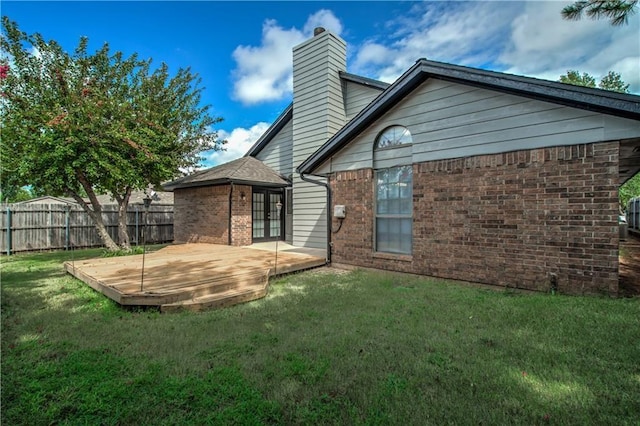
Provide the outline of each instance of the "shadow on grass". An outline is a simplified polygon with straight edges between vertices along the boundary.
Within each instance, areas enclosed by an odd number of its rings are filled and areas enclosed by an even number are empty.
[[[31,292],[13,292],[21,286],[8,283],[6,303],[17,306],[5,319],[21,319],[2,335],[3,408],[3,424],[18,424],[24,418],[37,423],[92,423],[98,419],[104,423],[177,424],[184,423],[397,424],[403,423],[450,424],[632,424],[640,415],[640,409],[633,399],[640,393],[640,368],[637,363],[637,344],[640,339],[640,303],[632,300],[515,294],[468,288],[440,281],[357,271],[349,274],[315,274],[311,271],[273,280],[268,298],[223,310],[169,315],[145,311],[129,312],[105,303],[105,298],[68,276],[56,281],[55,274],[46,278],[47,284]],[[63,287],[72,290],[58,301],[54,295]]]

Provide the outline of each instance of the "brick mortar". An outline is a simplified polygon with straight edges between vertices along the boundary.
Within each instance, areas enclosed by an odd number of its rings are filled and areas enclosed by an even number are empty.
[[[347,205],[347,215],[340,231],[332,236],[333,246],[332,258],[335,262],[447,278],[542,291],[549,291],[550,274],[556,274],[560,292],[572,294],[600,293],[616,294],[618,287],[618,233],[617,224],[618,202],[618,142],[564,146],[413,164],[413,251],[409,263],[406,257],[376,256],[373,251],[374,201],[375,187],[372,168],[338,172],[330,176],[334,204]],[[334,218],[334,230],[339,223]]]
[[[221,185],[179,189],[174,191],[174,242],[179,243],[187,243],[192,242],[220,244],[229,244],[229,203],[230,185]],[[251,244],[251,186],[237,185],[233,189],[232,212],[232,223],[231,244],[236,246]],[[245,196],[245,200],[240,199],[243,192]]]

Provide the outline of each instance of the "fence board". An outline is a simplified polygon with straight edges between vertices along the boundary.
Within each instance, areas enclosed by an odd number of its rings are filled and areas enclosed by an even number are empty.
[[[26,251],[30,251],[102,246],[103,245],[91,218],[80,206],[59,204],[1,204],[0,221],[2,228],[0,235],[0,249],[3,254]],[[148,230],[147,243],[163,243],[173,241],[173,205],[161,204],[151,204],[148,214]],[[127,225],[131,244],[142,244],[145,213],[142,206],[130,205],[127,212]],[[102,216],[109,235],[118,243],[118,214],[117,205],[104,205]]]

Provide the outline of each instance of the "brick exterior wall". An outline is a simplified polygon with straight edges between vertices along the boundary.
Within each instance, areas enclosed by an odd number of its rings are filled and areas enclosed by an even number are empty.
[[[237,246],[252,245],[252,186],[234,185],[233,189],[232,212],[232,245]],[[245,200],[241,200],[244,193]]]
[[[192,242],[220,244],[229,244],[229,194],[231,189],[231,185],[221,185],[178,189],[174,190],[174,243],[188,243]],[[251,186],[234,186],[232,205],[233,212],[232,219],[232,245],[246,245],[251,244]],[[245,201],[241,200],[241,195],[244,191]]]
[[[618,289],[618,157],[619,147],[617,142],[558,147],[413,164],[413,251],[411,255],[401,256],[374,252],[374,189],[373,170],[367,169],[334,173],[330,179],[334,203],[347,205],[347,214],[340,231],[332,235],[333,247],[332,262],[541,291],[549,291],[552,273],[557,279],[558,292],[570,294],[601,293],[615,295]],[[334,219],[333,229],[337,228],[338,220]]]

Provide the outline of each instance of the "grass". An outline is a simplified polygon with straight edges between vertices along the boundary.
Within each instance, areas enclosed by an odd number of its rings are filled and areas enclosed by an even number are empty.
[[[2,334],[1,339],[2,425],[80,424],[134,425],[179,424],[550,424],[637,424],[640,414],[640,299],[555,296],[486,290],[445,281],[362,271],[343,273],[309,271],[275,280],[266,299],[222,310],[166,315],[150,310],[125,310],[63,272],[61,262],[71,257],[65,252],[6,257],[2,259]],[[75,252],[75,259],[100,256],[100,249]]]

